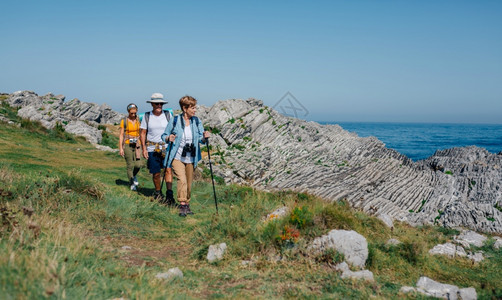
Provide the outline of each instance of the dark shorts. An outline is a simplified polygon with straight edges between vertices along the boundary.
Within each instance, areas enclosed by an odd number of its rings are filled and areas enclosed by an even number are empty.
[[[161,153],[157,152],[148,152],[148,155],[147,166],[151,174],[153,174],[160,173],[162,168],[163,168],[163,164],[164,158],[163,158]]]

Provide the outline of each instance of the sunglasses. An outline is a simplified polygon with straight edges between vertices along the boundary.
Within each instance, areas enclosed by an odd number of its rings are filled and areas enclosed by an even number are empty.
[[[165,104],[163,103],[152,103],[152,105],[160,105],[161,106]]]

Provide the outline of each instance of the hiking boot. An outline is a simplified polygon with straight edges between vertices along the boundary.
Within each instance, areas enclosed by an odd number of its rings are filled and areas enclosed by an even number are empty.
[[[174,196],[172,190],[167,190],[166,192],[165,203],[169,206],[176,207],[176,208],[180,206],[175,202]]]
[[[153,199],[160,202],[163,198],[162,192],[161,191],[157,191],[156,189],[152,195]]]
[[[136,176],[134,176],[133,179],[133,183],[136,187],[137,185],[138,187],[139,183]]]
[[[180,205],[179,208],[179,216],[184,217],[188,216],[187,215],[187,205]]]
[[[133,191],[137,191],[137,186],[134,184],[133,183],[130,187],[130,190]]]
[[[186,214],[188,215],[192,215],[195,214],[191,211],[190,206],[188,203],[186,206]]]

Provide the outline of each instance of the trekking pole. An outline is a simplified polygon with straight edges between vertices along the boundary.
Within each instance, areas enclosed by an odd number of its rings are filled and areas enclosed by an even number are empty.
[[[209,138],[206,138],[206,143],[208,154],[209,163],[211,176],[213,189],[214,199],[215,201],[216,213],[218,216],[218,207],[216,194],[215,189],[214,179],[213,174],[212,165],[210,155]]]
[[[165,164],[164,173],[162,177],[160,192],[161,191],[162,194],[163,185],[165,180],[165,176],[168,166],[167,167],[169,157],[172,149],[172,143],[174,142],[169,142],[169,151],[167,157],[166,155]],[[167,194],[167,191],[166,192]]]

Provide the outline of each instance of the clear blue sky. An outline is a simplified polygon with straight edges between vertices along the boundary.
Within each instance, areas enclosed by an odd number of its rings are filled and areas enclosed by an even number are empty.
[[[149,109],[146,101],[153,92],[162,92],[174,107],[178,107],[177,100],[186,93],[195,96],[201,104],[210,105],[221,99],[257,97],[272,107],[288,90],[309,110],[306,119],[322,121],[457,122],[502,123],[502,1],[448,1],[444,0],[424,1],[116,1],[20,1],[0,1],[0,93],[31,89],[39,94],[50,92],[95,103],[107,103],[122,113],[129,102],[136,102],[142,111]]]

